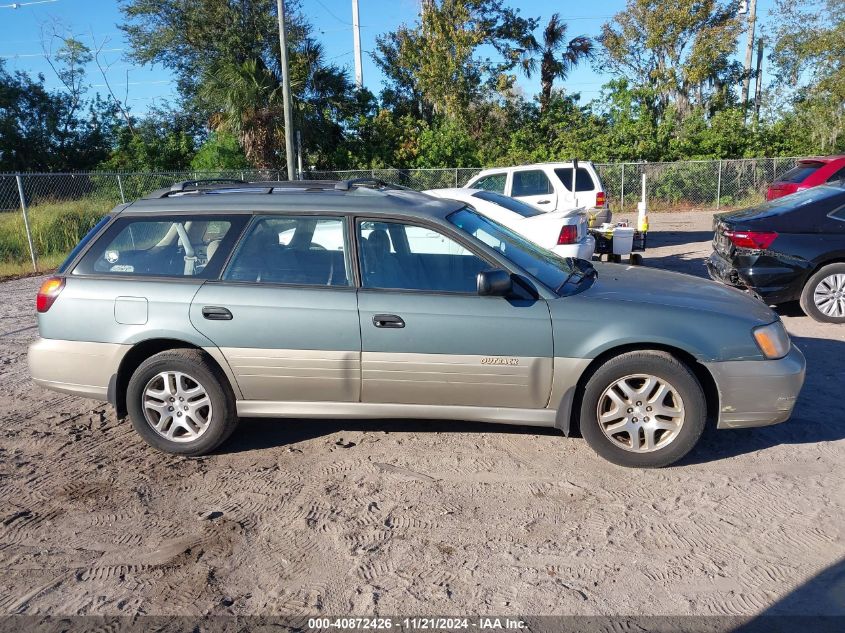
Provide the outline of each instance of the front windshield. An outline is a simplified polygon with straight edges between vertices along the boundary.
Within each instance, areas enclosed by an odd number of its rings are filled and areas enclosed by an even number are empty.
[[[462,230],[472,235],[489,246],[497,250],[506,258],[530,274],[552,290],[559,288],[573,272],[577,271],[572,259],[561,257],[531,242],[504,226],[468,208],[464,208],[449,215],[447,220]]]

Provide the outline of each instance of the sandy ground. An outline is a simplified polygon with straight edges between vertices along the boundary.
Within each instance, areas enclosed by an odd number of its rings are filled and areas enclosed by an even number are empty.
[[[27,345],[36,335],[33,305],[38,278],[0,283],[0,614],[452,614],[672,614],[845,613],[845,599],[827,578],[842,577],[845,431],[842,396],[845,385],[845,327],[817,325],[794,308],[783,310],[784,321],[809,361],[807,382],[791,421],[766,429],[710,432],[683,465],[658,471],[623,470],[600,459],[581,440],[535,430],[461,423],[247,420],[220,453],[200,460],[171,457],[148,448],[106,405],[37,389],[27,376]],[[698,213],[653,215],[648,264],[703,275],[702,259],[709,253],[710,215]]]

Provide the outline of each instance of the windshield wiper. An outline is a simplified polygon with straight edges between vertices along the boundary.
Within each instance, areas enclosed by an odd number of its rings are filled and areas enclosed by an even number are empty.
[[[561,289],[574,278],[575,278],[579,284],[584,278],[597,278],[598,274],[597,270],[591,264],[587,263],[587,267],[584,271],[576,265],[573,270],[569,273],[565,279],[555,290],[556,293],[560,293]]]

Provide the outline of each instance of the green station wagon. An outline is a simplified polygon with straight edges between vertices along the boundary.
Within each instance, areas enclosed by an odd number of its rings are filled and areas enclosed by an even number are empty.
[[[708,422],[724,428],[768,425],[788,420],[803,382],[806,363],[775,313],[754,298],[720,284],[670,272],[560,258],[459,202],[439,199],[373,181],[242,183],[192,181],[178,184],[133,203],[118,206],[84,238],[55,275],[44,282],[37,298],[40,337],[28,350],[32,378],[43,387],[112,403],[119,416],[129,415],[137,432],[153,447],[184,455],[207,454],[229,438],[240,417],[454,419],[559,428],[564,434],[580,433],[600,456],[623,466],[655,467],[671,464],[692,450]]]

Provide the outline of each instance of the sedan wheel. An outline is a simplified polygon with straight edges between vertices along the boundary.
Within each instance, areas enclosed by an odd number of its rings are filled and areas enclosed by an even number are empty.
[[[805,313],[816,321],[831,323],[845,323],[845,263],[838,262],[824,266],[808,279],[802,291],[800,298],[800,304]]]
[[[813,300],[816,307],[824,314],[829,317],[845,317],[845,274],[833,274],[822,279],[815,288],[813,295]]]

